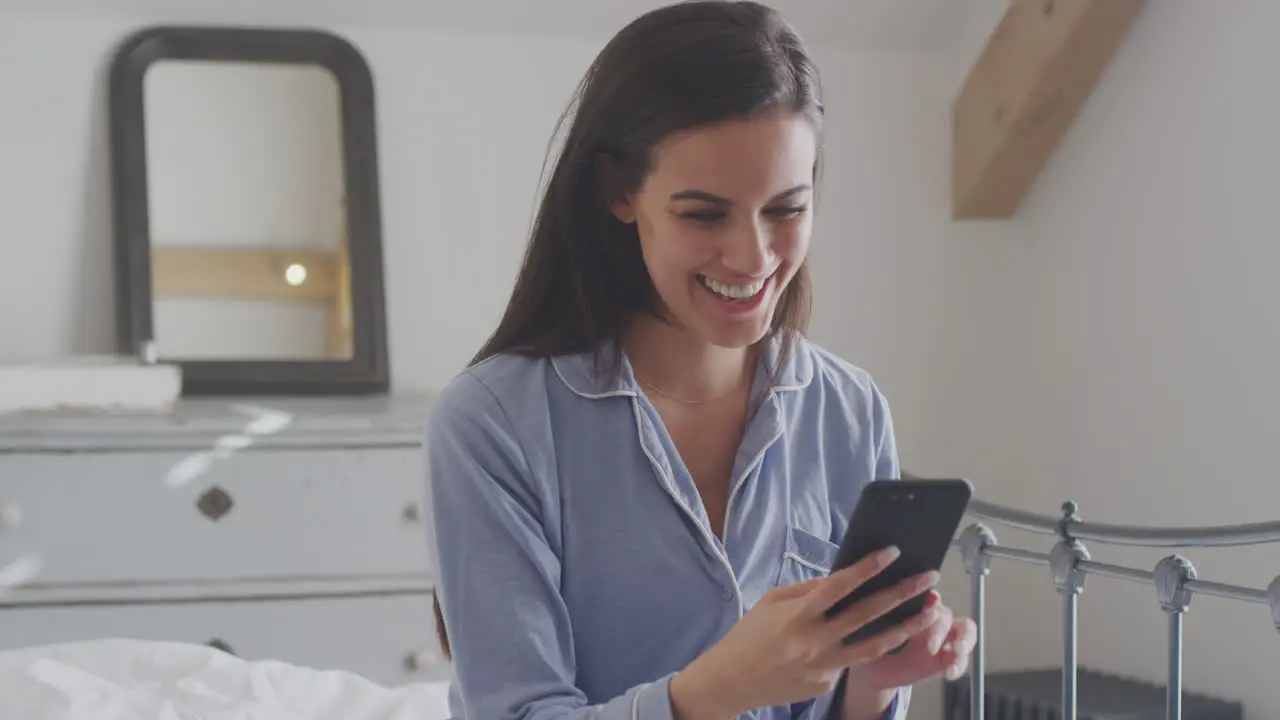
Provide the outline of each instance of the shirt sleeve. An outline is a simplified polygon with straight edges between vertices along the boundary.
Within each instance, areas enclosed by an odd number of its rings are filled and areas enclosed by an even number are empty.
[[[792,716],[793,720],[842,720],[835,702],[840,693],[833,693],[816,698],[801,705],[794,706]],[[889,708],[884,715],[884,720],[908,720],[908,713],[911,696],[911,687],[905,687],[898,690]]]
[[[886,720],[908,720],[908,713],[912,690],[909,686],[898,690],[890,707],[885,716]]]
[[[873,479],[899,479],[901,472],[894,431],[892,417],[887,400],[881,392],[873,387],[872,420],[872,438],[875,455],[875,474]]]
[[[576,671],[569,613],[559,593],[561,565],[541,521],[546,494],[532,474],[510,418],[492,392],[471,374],[463,374],[438,397],[426,430],[426,460],[437,564],[437,591],[452,652],[455,713],[460,720],[586,720],[672,720],[668,676],[633,688],[616,697],[594,706],[574,683]]]

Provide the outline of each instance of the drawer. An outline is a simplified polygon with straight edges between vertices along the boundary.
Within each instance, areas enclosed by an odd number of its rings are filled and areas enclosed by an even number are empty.
[[[173,468],[189,466],[189,452],[0,454],[0,521],[0,565],[16,557],[35,555],[44,566],[36,583],[131,583],[193,579],[216,580],[264,577],[319,577],[425,573],[429,571],[428,535],[425,524],[425,478],[420,447],[330,449],[257,449],[235,453],[213,462],[205,472],[180,485],[168,482]]]
[[[448,680],[449,669],[436,644],[430,595],[194,604],[0,609],[0,650],[113,638],[219,645],[246,660],[279,660],[309,669],[350,671],[381,685],[392,687],[418,681]]]

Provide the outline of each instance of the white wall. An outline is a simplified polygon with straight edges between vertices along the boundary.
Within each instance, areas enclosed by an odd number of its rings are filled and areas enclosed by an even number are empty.
[[[388,305],[394,388],[401,391],[440,387],[463,365],[498,319],[521,255],[548,138],[578,79],[606,38],[346,27],[336,29],[361,47],[373,69],[377,86]],[[0,307],[24,309],[0,313],[0,360],[111,351],[113,315],[104,64],[118,39],[152,17],[135,22],[14,17],[0,24],[0,84],[13,111],[0,115],[0,197],[4,197],[12,262],[0,264]],[[931,59],[882,51],[858,54],[819,49],[830,105],[828,176],[818,227],[816,337],[876,371],[897,402],[906,446],[928,397],[918,373],[926,361],[929,277],[915,275],[946,222],[940,176],[945,137],[921,129],[935,125],[943,99],[918,92],[937,67]]]
[[[952,330],[933,380],[948,390],[939,398],[928,453],[933,467],[979,477],[986,498],[1052,514],[1063,499],[1075,499],[1089,520],[1146,524],[1213,524],[1276,520],[1280,486],[1276,481],[1275,407],[1280,399],[1279,283],[1280,245],[1273,240],[1280,175],[1280,101],[1268,90],[1270,70],[1280,59],[1272,31],[1280,22],[1280,6],[1270,0],[1235,0],[1230,3],[1152,2],[1015,220],[958,226],[947,242],[964,246],[969,263],[950,285]],[[1187,624],[1185,673],[1188,689],[1244,699],[1251,718],[1280,718],[1280,641],[1265,607],[1197,597]],[[1081,661],[1090,666],[1159,681],[1164,676],[1164,626],[1153,588],[1092,579],[1081,602]],[[992,575],[991,663],[995,668],[1059,662],[1060,613],[1045,570],[1004,565]],[[1280,572],[1280,548],[1191,552],[1203,578],[1263,587]],[[1092,548],[1095,558],[1152,568],[1163,553]],[[964,69],[984,38],[976,31],[958,52],[955,66]],[[1047,548],[1045,541],[1005,531],[1001,540]],[[966,351],[959,346],[968,335],[982,344]],[[952,577],[953,594],[963,592],[963,582]]]

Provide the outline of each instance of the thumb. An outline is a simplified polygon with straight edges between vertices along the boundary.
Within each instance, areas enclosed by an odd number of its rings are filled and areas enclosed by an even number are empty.
[[[927,645],[927,638],[922,634],[910,640],[901,653],[882,656],[867,669],[872,681],[877,687],[886,688],[912,685],[936,675],[946,668],[940,657],[929,652]]]

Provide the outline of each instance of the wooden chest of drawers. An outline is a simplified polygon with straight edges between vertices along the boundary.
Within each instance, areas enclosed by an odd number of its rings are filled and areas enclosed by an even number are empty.
[[[17,561],[39,570],[27,584],[0,594],[0,649],[111,637],[208,643],[250,659],[270,658],[315,668],[349,670],[386,685],[447,677],[447,667],[436,651],[430,600],[432,580],[422,443],[426,398],[357,398],[316,400],[188,401],[167,415],[0,415],[0,568]]]

